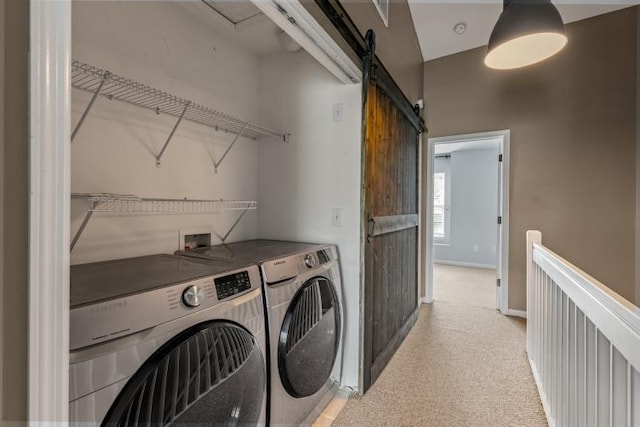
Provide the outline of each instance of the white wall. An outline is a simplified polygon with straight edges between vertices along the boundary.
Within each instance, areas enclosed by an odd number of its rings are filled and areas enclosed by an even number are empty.
[[[448,244],[435,244],[434,249],[434,262],[446,262],[495,268],[496,264],[498,188],[498,147],[479,150],[469,149],[452,152],[449,161],[436,159],[435,166],[436,173],[440,164],[449,163],[451,184],[450,191],[450,238]]]
[[[346,311],[344,384],[354,387],[358,387],[360,287],[360,155],[361,85],[343,85],[304,52],[284,53],[265,58],[260,62],[261,112],[263,117],[275,126],[287,129],[292,133],[290,143],[267,142],[259,144],[259,202],[260,210],[258,227],[259,237],[333,243],[338,245],[341,260],[344,307]],[[336,103],[344,103],[344,121],[332,122],[332,106]],[[341,208],[343,227],[332,227],[331,208]]]
[[[638,31],[636,47],[638,51],[636,57],[636,139],[636,219],[635,266],[635,304],[640,307],[640,31]],[[636,22],[640,24],[640,8],[637,8],[637,18]]]
[[[225,112],[269,125],[258,118],[258,57],[235,45],[219,32],[214,23],[197,17],[212,12],[199,2],[145,2],[73,1],[73,57],[77,59]],[[160,168],[155,167],[155,156],[161,149],[174,123],[174,119],[101,97],[74,141],[72,148],[72,192],[101,192],[135,194],[142,197],[257,200],[258,194],[258,143],[244,138],[239,140],[215,174],[210,152],[218,159],[234,136],[199,125],[183,122],[165,153]],[[72,253],[72,264],[162,252],[171,252],[178,248],[179,228],[213,229],[223,236],[235,219],[237,211],[212,215],[145,215],[95,214]],[[230,237],[230,241],[254,238],[256,234],[257,210],[248,213]],[[72,89],[72,126],[75,126],[91,95]],[[71,232],[75,233],[84,214],[84,203],[73,202]]]

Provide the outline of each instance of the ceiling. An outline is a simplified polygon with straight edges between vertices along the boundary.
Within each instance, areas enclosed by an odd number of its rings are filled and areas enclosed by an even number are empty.
[[[184,11],[210,27],[211,31],[221,36],[240,49],[251,52],[257,55],[266,55],[282,51],[278,36],[281,31],[277,25],[268,17],[261,12],[257,7],[247,0],[184,0],[177,3]]]
[[[502,0],[408,0],[424,60],[426,61],[486,45],[493,27],[502,10]],[[278,37],[279,29],[272,21],[247,0],[188,0],[179,3],[189,12],[199,19],[207,23],[217,33],[230,38],[240,47],[260,55],[268,55],[282,50]],[[634,5],[640,4],[640,0],[554,0],[562,16],[565,23],[573,22]],[[454,25],[463,21],[468,25],[464,35],[458,35],[453,31]]]
[[[233,24],[236,25],[261,14],[261,12],[254,4],[249,2],[231,1],[202,0],[204,3]]]
[[[410,8],[424,61],[430,60],[486,45],[489,39],[492,29],[502,10],[502,1],[490,0],[409,0]],[[640,0],[553,0],[566,24],[627,7],[640,4]],[[466,32],[460,36],[452,30],[458,22],[465,22],[467,26]]]

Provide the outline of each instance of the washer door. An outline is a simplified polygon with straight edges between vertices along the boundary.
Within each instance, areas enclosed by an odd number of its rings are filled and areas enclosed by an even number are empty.
[[[306,397],[318,392],[326,383],[329,378],[338,353],[341,322],[339,305],[335,288],[329,280],[323,277],[315,277],[306,282],[295,294],[286,312],[280,333],[278,347],[278,364],[281,381],[288,393],[295,397]]]
[[[177,425],[255,425],[259,423],[265,394],[266,373],[263,355],[255,338],[243,328],[233,323],[221,321],[213,321],[200,324],[181,333],[172,339],[155,352],[130,379],[113,404],[102,423],[103,427],[150,425],[156,426]]]

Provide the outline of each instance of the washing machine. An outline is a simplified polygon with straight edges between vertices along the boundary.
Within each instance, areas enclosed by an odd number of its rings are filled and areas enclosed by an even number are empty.
[[[71,266],[70,357],[70,425],[123,426],[198,426],[210,425],[250,426],[266,424],[267,370],[264,313],[260,274],[257,266],[234,262],[211,263],[172,255],[153,255],[141,257]]]
[[[343,324],[341,276],[336,246],[268,240],[253,240],[177,252],[183,255],[202,259],[219,260],[245,260],[259,265],[262,278],[268,334],[270,375],[269,380],[269,421],[272,426],[311,424],[338,390],[342,372],[342,342]]]

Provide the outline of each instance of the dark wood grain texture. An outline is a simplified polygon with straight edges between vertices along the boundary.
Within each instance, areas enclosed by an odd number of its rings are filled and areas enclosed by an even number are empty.
[[[415,321],[415,313],[418,305],[417,272],[418,234],[416,226],[368,236],[365,246],[365,293],[364,392],[373,384],[401,343]],[[365,107],[366,124],[363,151],[365,170],[364,175],[366,220],[375,217],[394,217],[418,214],[418,140],[420,131],[397,104],[395,99],[385,91],[385,87],[372,78],[369,82]]]

